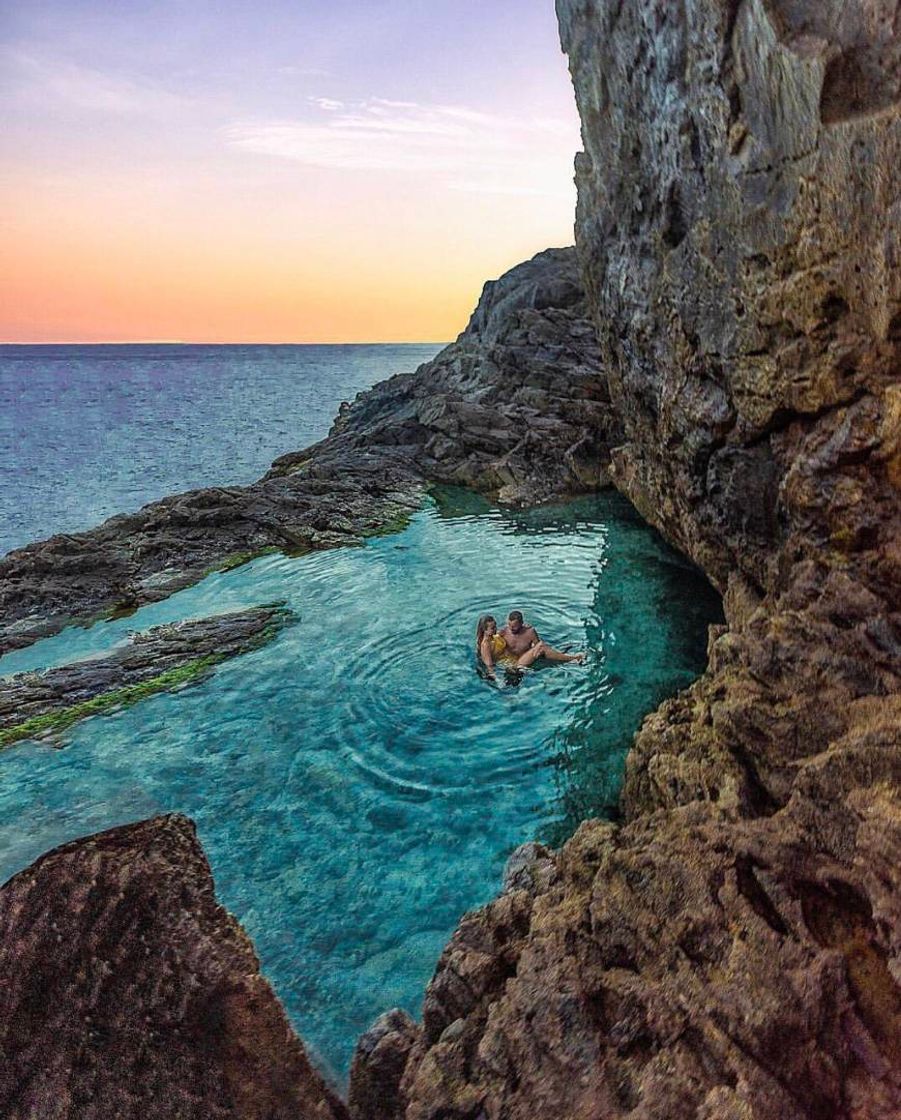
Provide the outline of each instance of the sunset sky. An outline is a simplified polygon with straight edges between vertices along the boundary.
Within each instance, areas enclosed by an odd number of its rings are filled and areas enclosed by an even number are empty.
[[[483,282],[544,247],[571,243],[574,200],[572,161],[579,144],[577,117],[556,29],[553,0],[206,0],[0,0],[0,89],[4,121],[0,186],[0,342],[172,340],[222,342],[445,341],[462,329]]]

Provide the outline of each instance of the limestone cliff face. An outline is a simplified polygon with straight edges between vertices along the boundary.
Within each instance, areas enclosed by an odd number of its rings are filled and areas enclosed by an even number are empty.
[[[789,0],[557,0],[563,44],[569,55],[586,150],[578,159],[577,242],[613,405],[625,432],[611,459],[614,480],[653,524],[702,565],[724,594],[729,626],[711,634],[709,670],[698,683],[647,718],[629,758],[622,826],[589,821],[559,853],[534,853],[497,902],[462,921],[428,990],[421,1030],[380,1022],[371,1061],[361,1047],[357,1074],[369,1100],[380,1075],[392,1101],[397,1054],[406,1053],[397,1114],[410,1120],[581,1117],[887,1120],[901,1114],[901,359],[899,8],[896,2],[817,3]]]
[[[9,1120],[174,1120],[345,1120],[345,1108],[314,1070],[260,969],[251,942],[236,921],[215,902],[211,873],[190,821],[171,815],[116,829],[53,850],[0,888],[0,1115]]]
[[[569,54],[587,152],[578,159],[577,239],[614,404],[625,427],[625,442],[613,455],[615,480],[654,524],[700,563],[724,592],[730,632],[714,645],[707,716],[692,721],[692,743],[671,767],[664,758],[681,736],[666,725],[676,709],[667,709],[652,738],[632,761],[631,807],[679,803],[703,795],[749,812],[786,803],[797,781],[797,760],[827,749],[850,730],[855,700],[897,693],[899,662],[901,427],[901,152],[901,30],[898,3],[869,0],[841,4],[751,0],[679,4],[626,0],[622,3],[559,3],[563,44]]]
[[[646,516],[697,559],[725,590],[729,573],[738,572],[758,590],[781,592],[797,580],[797,568],[831,549],[838,564],[857,566],[890,531],[897,472],[896,452],[901,281],[898,100],[901,77],[901,34],[895,0],[856,0],[850,3],[747,0],[643,3],[558,3],[563,42],[569,55],[587,150],[578,159],[577,239],[612,395],[627,432],[615,461],[620,482]],[[900,570],[884,558],[866,577],[879,588],[896,583]],[[866,515],[853,498],[865,473],[867,485]]]

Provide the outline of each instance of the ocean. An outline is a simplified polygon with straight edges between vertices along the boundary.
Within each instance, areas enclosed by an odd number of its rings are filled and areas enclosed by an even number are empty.
[[[323,439],[340,404],[388,376],[414,369],[442,349],[440,344],[353,345],[152,345],[0,345],[0,554],[51,535],[88,529],[116,513],[129,512],[168,494],[204,486],[246,484],[261,476],[275,457]]]

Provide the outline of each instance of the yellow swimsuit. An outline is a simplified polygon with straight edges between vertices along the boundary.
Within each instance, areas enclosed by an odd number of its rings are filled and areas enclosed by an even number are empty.
[[[506,643],[504,638],[499,633],[492,636],[492,652],[495,657],[502,655],[506,652]]]

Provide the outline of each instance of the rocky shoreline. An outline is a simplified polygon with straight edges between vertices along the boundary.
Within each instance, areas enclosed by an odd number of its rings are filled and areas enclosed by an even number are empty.
[[[399,527],[420,505],[428,483],[454,483],[497,494],[507,502],[539,501],[605,484],[609,434],[617,432],[605,384],[598,377],[599,353],[573,249],[547,251],[486,285],[469,325],[456,341],[414,373],[395,376],[343,407],[328,438],[318,444],[277,460],[267,474],[252,486],[207,488],[169,497],[83,533],[59,535],[0,557],[0,653],[26,646],[74,621],[86,621],[160,600],[211,572],[273,549],[296,553],[362,542],[366,537]]]
[[[518,856],[501,897],[461,921],[427,990],[421,1024],[392,1011],[359,1042],[348,1102],[354,1120],[523,1120],[628,1116],[635,1120],[886,1120],[901,1113],[901,182],[901,42],[895,5],[872,0],[821,6],[799,0],[734,0],[675,6],[662,0],[558,0],[557,9],[582,120],[585,151],[578,159],[577,247],[588,298],[547,282],[509,313],[502,288],[488,289],[464,337],[418,373],[386,383],[348,408],[325,444],[278,463],[254,497],[332,495],[338,505],[363,476],[396,512],[411,508],[427,478],[467,482],[518,500],[612,479],[649,521],[701,566],[723,594],[728,625],[712,633],[706,675],[647,717],[628,760],[621,823],[589,821],[556,853],[535,846]],[[86,535],[20,551],[0,563],[0,597],[7,647],[65,616],[86,613],[168,570],[177,522],[207,561],[249,534],[216,513],[191,538],[189,508],[175,499]],[[77,890],[95,837],[63,849],[74,864],[58,874],[44,860],[0,890],[4,948],[33,945],[36,970],[53,954],[48,930],[35,938],[19,892],[39,874],[46,899]],[[45,1065],[69,1061],[36,997],[16,993],[0,1009],[28,1025],[44,1063],[26,1053],[15,1069],[33,1086]],[[340,1115],[341,1104],[316,1087],[301,1109],[238,1101],[223,1116]],[[103,981],[67,997],[72,1013],[110,1019],[113,989]],[[177,976],[195,967],[176,922],[158,944]],[[202,1031],[194,1039],[208,1078],[236,1068]],[[67,941],[92,958],[92,914],[69,927]],[[114,859],[131,861],[160,823],[126,836]],[[279,1051],[253,1068],[261,1093],[279,1071]],[[181,1083],[157,1056],[142,1069],[159,1086]],[[123,957],[120,968],[145,978],[153,958],[142,952]],[[124,1035],[117,1073],[133,1079],[132,1052]],[[546,398],[532,396],[531,377],[551,377]],[[336,537],[352,541],[362,525],[351,517]],[[510,382],[498,355],[525,373]],[[480,370],[505,395],[493,402]],[[85,1056],[96,1079],[100,1048]],[[186,1104],[179,1115],[214,1115]]]
[[[645,720],[628,760],[621,826],[588,821],[561,851],[538,858],[532,884],[463,919],[428,988],[421,1027],[394,1031],[407,1055],[399,1082],[387,1068],[375,1096],[396,1094],[405,1117],[670,1117],[886,1120],[901,1113],[901,389],[901,183],[891,169],[901,166],[901,42],[892,5],[756,2],[675,6],[660,0],[557,0],[587,150],[577,159],[577,243],[611,396],[624,436],[611,455],[611,478],[651,523],[700,564],[723,593],[728,625],[712,636],[706,675]],[[370,1059],[360,1053],[367,1086],[379,1084],[378,1055],[392,1052],[387,1025]]]
[[[212,671],[217,664],[263,645],[291,620],[291,611],[277,604],[207,618],[162,625],[130,635],[128,644],[105,657],[95,657],[44,671],[23,673],[0,679],[0,748],[27,738],[54,736],[81,719],[139,701],[158,692],[180,688]]]

